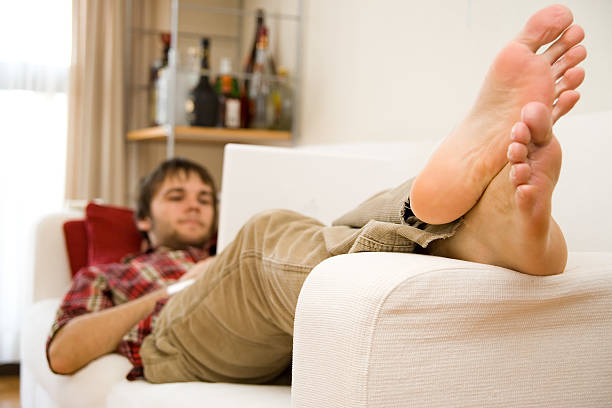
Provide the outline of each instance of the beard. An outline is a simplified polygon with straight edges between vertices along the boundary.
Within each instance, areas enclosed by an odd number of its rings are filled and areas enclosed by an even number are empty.
[[[156,239],[155,246],[161,246],[175,250],[183,250],[189,247],[203,248],[209,241],[211,237],[211,226],[210,226],[200,234],[192,235],[183,234],[176,229],[171,227],[167,224],[161,225],[161,223],[152,222],[152,230],[154,233]]]
[[[159,245],[171,248],[177,250],[183,250],[189,247],[203,248],[207,244],[210,239],[210,234],[206,233],[203,237],[196,237],[190,238],[181,236],[179,233],[175,232],[167,236],[166,236],[163,242],[159,242]]]

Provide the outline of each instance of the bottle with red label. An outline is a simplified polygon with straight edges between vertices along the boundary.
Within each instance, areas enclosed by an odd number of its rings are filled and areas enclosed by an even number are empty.
[[[232,75],[231,62],[228,58],[222,58],[220,64],[220,74],[215,83],[215,91],[218,96],[218,114],[217,127],[234,128],[239,128],[241,125],[241,105],[239,85],[237,79]]]

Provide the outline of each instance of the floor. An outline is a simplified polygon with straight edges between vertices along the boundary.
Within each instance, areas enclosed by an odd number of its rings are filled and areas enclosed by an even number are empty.
[[[19,389],[19,376],[0,376],[0,408],[20,408]]]

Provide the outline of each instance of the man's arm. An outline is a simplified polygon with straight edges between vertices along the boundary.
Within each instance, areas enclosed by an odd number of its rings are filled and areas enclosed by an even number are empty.
[[[97,312],[82,315],[73,319],[57,332],[50,343],[48,354],[50,368],[57,374],[72,374],[100,356],[113,352],[116,348],[125,334],[143,319],[153,312],[157,300],[167,296],[166,288],[163,288],[127,303]]]

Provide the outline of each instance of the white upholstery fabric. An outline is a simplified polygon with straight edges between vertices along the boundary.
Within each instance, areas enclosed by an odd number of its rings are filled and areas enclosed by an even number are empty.
[[[33,299],[35,301],[63,296],[70,284],[70,273],[62,273],[69,270],[69,264],[62,227],[64,222],[70,219],[77,219],[83,217],[83,213],[76,211],[67,211],[66,213],[54,214],[48,216],[41,219],[36,228],[35,236],[34,251],[33,282],[34,286]]]
[[[121,407],[126,408],[157,408],[202,406],[203,407],[238,407],[261,408],[286,408],[290,406],[291,396],[290,387],[270,385],[255,385],[216,383],[201,383],[191,382],[185,383],[151,384],[141,380],[131,383],[125,381],[114,387],[107,399],[107,408]]]
[[[22,350],[27,350],[23,355],[21,364],[31,371],[37,382],[55,403],[61,407],[105,407],[105,397],[116,383],[125,380],[125,376],[131,368],[129,361],[118,354],[107,355],[94,361],[74,375],[68,376],[53,374],[48,367],[45,352],[46,340],[60,300],[56,298],[44,300],[36,303],[28,312],[26,319],[28,323],[23,326],[22,341]]]
[[[292,407],[379,407],[402,406],[443,407],[455,406],[504,407],[548,406],[563,407],[609,407],[612,394],[612,253],[572,253],[565,274],[543,278],[524,275],[502,268],[436,257],[387,253],[360,253],[331,258],[316,267],[307,279],[299,299],[295,325]]]

